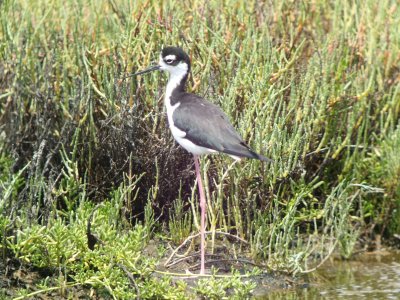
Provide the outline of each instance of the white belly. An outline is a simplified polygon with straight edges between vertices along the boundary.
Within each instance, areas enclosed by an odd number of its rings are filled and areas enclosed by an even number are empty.
[[[174,111],[177,109],[180,104],[179,102],[172,106],[167,106],[167,109],[168,121],[170,129],[174,138],[178,143],[180,145],[186,150],[196,155],[208,154],[217,152],[217,151],[196,145],[192,142],[189,140],[185,138],[186,134],[186,133],[175,126],[174,123],[172,116]]]
[[[186,150],[196,155],[209,154],[217,152],[217,151],[203,147],[194,144],[194,143],[187,139],[183,137],[173,135],[176,141]]]

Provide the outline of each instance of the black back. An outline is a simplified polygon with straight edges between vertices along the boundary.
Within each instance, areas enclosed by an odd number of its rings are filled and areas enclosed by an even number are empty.
[[[175,101],[181,103],[175,111],[173,115],[174,125],[181,130],[187,132],[185,137],[196,145],[228,154],[240,157],[246,157],[269,161],[268,159],[252,151],[246,144],[231,124],[226,114],[217,106],[207,101],[196,95],[187,93],[181,93]]]

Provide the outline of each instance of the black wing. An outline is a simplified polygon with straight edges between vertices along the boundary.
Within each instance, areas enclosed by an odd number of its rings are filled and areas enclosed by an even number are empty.
[[[217,106],[195,95],[186,93],[180,95],[179,100],[180,104],[174,112],[173,117],[174,125],[180,129],[186,132],[185,138],[197,145],[203,147],[239,157],[246,157],[268,161],[270,160],[252,151],[246,144],[231,124],[226,114]]]

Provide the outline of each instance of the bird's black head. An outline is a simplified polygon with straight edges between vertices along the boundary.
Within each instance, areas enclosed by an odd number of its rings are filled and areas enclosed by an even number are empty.
[[[188,55],[185,51],[178,47],[165,47],[164,49],[163,47],[160,57],[160,61],[159,63],[161,67],[164,64],[170,66],[176,66],[183,63],[188,65],[188,69],[190,69],[190,59]]]

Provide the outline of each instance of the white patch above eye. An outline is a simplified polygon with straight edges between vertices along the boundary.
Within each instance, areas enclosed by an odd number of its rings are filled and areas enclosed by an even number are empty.
[[[165,61],[174,60],[176,60],[176,55],[170,54],[172,55],[168,55],[165,57],[164,58]]]

